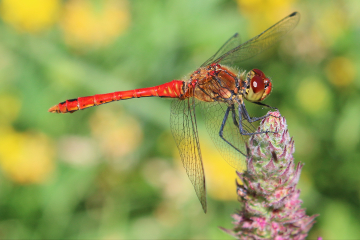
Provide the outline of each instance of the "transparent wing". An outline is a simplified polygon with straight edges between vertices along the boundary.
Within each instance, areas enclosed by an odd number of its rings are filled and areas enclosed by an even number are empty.
[[[237,107],[239,106],[234,105],[234,112],[230,110],[228,117],[223,129],[223,136],[228,142],[224,141],[219,135],[220,130],[226,113],[226,111],[229,105],[225,103],[214,101],[216,102],[201,102],[200,104],[202,111],[205,115],[206,127],[211,138],[222,156],[230,166],[241,172],[246,170],[245,158],[246,156],[246,144],[249,140],[249,136],[240,134],[238,126],[239,121],[239,117]],[[256,128],[250,123],[245,120],[244,119],[241,123],[245,131],[252,133],[256,131]]]
[[[170,122],[171,126],[171,130],[176,143],[179,150],[181,159],[188,176],[194,187],[197,195],[202,205],[204,212],[208,211],[207,210],[206,196],[205,179],[204,171],[198,136],[195,109],[195,99],[191,97],[182,101],[177,99],[172,102]]]
[[[243,61],[255,56],[264,50],[275,44],[289,32],[295,28],[298,23],[300,19],[300,15],[298,12],[294,12],[269,28],[257,36],[240,45],[237,46],[225,53],[219,57],[206,62],[208,64],[212,63],[233,64]],[[231,38],[221,49],[228,45]]]
[[[225,53],[241,44],[241,40],[238,33],[235,33],[231,38],[227,40],[219,50],[211,57],[205,62],[200,66],[203,67],[204,67],[210,64],[216,59],[223,55]]]

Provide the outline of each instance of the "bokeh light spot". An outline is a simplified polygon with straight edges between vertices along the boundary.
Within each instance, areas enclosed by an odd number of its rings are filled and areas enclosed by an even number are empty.
[[[320,114],[324,112],[329,106],[330,102],[330,93],[328,87],[322,82],[318,79],[314,77],[310,77],[300,82],[297,93],[297,100],[300,106],[307,112],[311,114]]]

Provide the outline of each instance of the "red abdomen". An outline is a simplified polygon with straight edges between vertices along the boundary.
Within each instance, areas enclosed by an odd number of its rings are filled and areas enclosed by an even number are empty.
[[[74,99],[67,100],[56,105],[50,108],[49,112],[61,113],[65,113],[70,112],[70,113],[90,107],[99,105],[115,101],[124,100],[133,98],[148,97],[158,97],[175,98],[179,98],[183,95],[183,91],[184,81],[174,80],[173,81],[160,85],[153,87],[137,89],[125,91],[121,91],[110,93],[102,94],[98,94],[93,96],[81,97]]]

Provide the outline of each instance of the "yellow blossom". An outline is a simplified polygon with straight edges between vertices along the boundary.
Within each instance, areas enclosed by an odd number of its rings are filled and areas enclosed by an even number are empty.
[[[43,181],[47,178],[54,168],[53,163],[54,151],[49,139],[44,135],[39,133],[27,132],[23,133],[17,132],[10,127],[0,129],[0,164],[2,169],[9,178],[16,182],[24,184],[44,182]]]
[[[236,189],[235,180],[237,177],[236,173],[236,169],[232,168],[221,156],[217,149],[211,143],[207,142],[201,142],[202,152],[202,156],[203,158],[206,177],[208,191],[212,198],[222,200],[232,200],[236,201]],[[243,170],[247,170],[245,164]]]
[[[1,15],[4,21],[17,29],[21,31],[25,31],[33,33],[37,33],[50,27],[57,21],[59,14],[61,5],[59,0],[2,0],[0,4],[1,11]]]
[[[236,169],[232,167],[226,162],[212,142],[205,141],[201,141],[200,144],[203,163],[205,173],[206,187],[207,194],[213,198],[213,199],[222,200],[236,201],[237,198],[236,191],[235,179],[237,179]],[[179,154],[178,149],[175,149],[174,153],[174,157],[178,159],[174,161],[178,164],[179,169],[183,169],[183,165],[181,162]],[[245,158],[244,156],[243,167],[240,171],[246,171]],[[199,135],[206,135],[206,131],[202,134]],[[238,178],[238,182],[241,183],[241,182]]]
[[[109,44],[117,38],[129,25],[129,13],[126,0],[119,1],[109,0],[98,2],[100,4],[95,4],[92,2],[84,0],[70,0],[66,4],[62,21],[62,26],[66,41],[71,45],[76,47],[87,46],[101,46]]]

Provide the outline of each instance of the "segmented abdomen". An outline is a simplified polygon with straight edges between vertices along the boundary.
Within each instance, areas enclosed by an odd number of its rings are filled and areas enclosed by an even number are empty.
[[[125,91],[119,91],[111,93],[92,95],[94,96],[81,97],[74,99],[67,100],[56,105],[50,108],[49,112],[61,113],[65,113],[70,112],[70,113],[90,107],[99,105],[115,101],[124,100],[133,98],[148,97],[158,97],[175,98],[179,98],[183,95],[183,91],[184,81],[174,80],[173,81],[160,85],[152,87],[146,88],[137,89]]]

